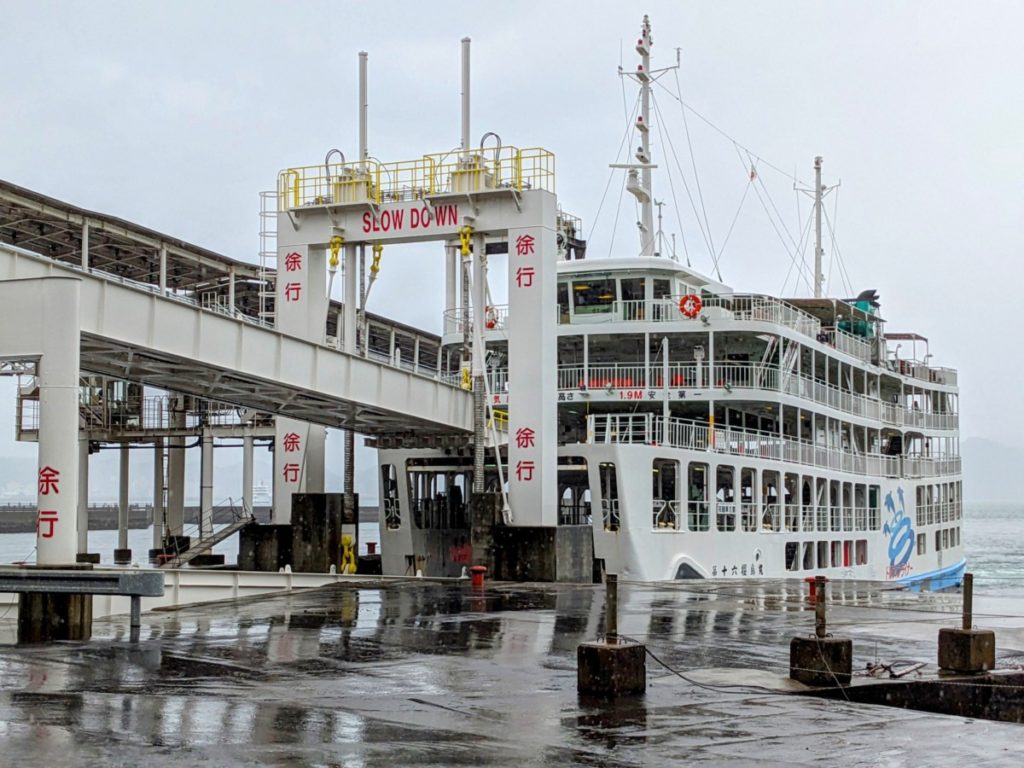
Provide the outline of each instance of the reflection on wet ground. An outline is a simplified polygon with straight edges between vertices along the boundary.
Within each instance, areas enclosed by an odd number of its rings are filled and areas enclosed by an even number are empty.
[[[847,765],[1021,765],[1020,726],[784,695],[758,686],[768,674],[787,675],[789,637],[813,630],[813,618],[802,583],[621,585],[620,632],[647,642],[653,654],[687,680],[648,660],[649,689],[645,697],[608,704],[576,697],[575,646],[603,632],[603,593],[600,587],[560,585],[489,585],[484,592],[459,584],[415,581],[343,586],[284,597],[143,615],[142,642],[130,644],[124,620],[96,622],[93,641],[36,647],[0,646],[0,735],[4,765],[192,765],[257,766],[662,765],[700,762],[710,765],[812,765],[825,761]],[[937,629],[957,624],[958,595],[913,595],[864,585],[834,586],[829,629],[855,639],[855,673],[874,659],[934,661]],[[976,596],[977,620],[997,629],[1000,657],[1017,663],[1023,650],[1019,601],[988,605]],[[697,670],[737,668],[706,684]]]

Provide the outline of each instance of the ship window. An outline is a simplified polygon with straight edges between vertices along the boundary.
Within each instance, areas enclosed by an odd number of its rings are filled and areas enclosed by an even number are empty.
[[[827,568],[829,564],[829,545],[827,541],[819,541],[817,544],[817,559],[818,567]]]
[[[388,530],[396,530],[401,528],[401,511],[396,467],[392,464],[381,465],[381,491],[385,521],[385,525]]]
[[[608,531],[616,531],[620,530],[619,502],[615,464],[608,462],[600,462],[599,467],[599,475],[601,495],[602,520],[604,529]]]
[[[615,301],[615,280],[578,280],[573,283],[573,297],[574,313],[578,315],[610,312]]]
[[[855,548],[856,565],[864,565],[868,562],[867,543],[867,539],[856,540]]]
[[[569,288],[567,283],[558,283],[558,298],[560,322],[565,323],[569,322]]]
[[[926,554],[926,534],[920,532],[917,536],[917,554],[922,555]]]
[[[943,537],[943,549],[949,548],[949,529],[943,529],[942,533]]]
[[[620,279],[621,300],[625,301],[643,301],[645,297],[644,292],[644,278],[631,278],[629,279]]]
[[[785,567],[787,571],[795,571],[799,569],[799,562],[797,557],[800,544],[797,542],[787,542],[785,546]]]
[[[688,468],[687,486],[688,492],[688,513],[689,529],[693,531],[709,531],[708,476],[708,465],[703,463],[691,462]]]
[[[880,496],[880,488],[876,485],[870,485],[868,492],[869,522],[869,530],[879,530],[881,525],[879,504]]]
[[[831,544],[831,566],[834,568],[841,567],[842,561],[842,541],[833,541]]]
[[[803,550],[803,566],[804,570],[809,570],[814,569],[815,546],[813,542],[805,542]]]
[[[652,471],[653,528],[658,529],[679,529],[679,521],[678,487],[679,462],[675,460],[661,459],[654,459]]]
[[[591,525],[590,488],[586,461],[583,457],[568,456],[559,458],[558,471],[558,483],[560,492],[559,513],[559,525]]]
[[[736,527],[735,480],[735,470],[732,466],[720,465],[716,471],[716,523],[719,531],[734,531]]]
[[[671,296],[671,282],[667,279],[656,279],[653,280],[653,299],[659,299],[666,298]]]
[[[937,530],[935,532],[935,550],[938,551],[942,549],[941,531]]]

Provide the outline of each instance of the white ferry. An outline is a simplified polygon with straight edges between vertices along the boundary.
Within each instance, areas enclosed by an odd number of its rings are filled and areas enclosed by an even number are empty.
[[[956,371],[933,366],[927,339],[915,333],[888,333],[877,294],[869,289],[855,297],[822,297],[820,220],[823,190],[818,157],[814,193],[818,222],[813,297],[785,298],[740,292],[660,253],[654,223],[649,102],[652,83],[650,26],[646,16],[636,48],[642,60],[629,76],[639,84],[636,162],[626,166],[627,187],[640,210],[638,251],[613,258],[587,258],[578,220],[564,215],[559,219],[558,320],[559,525],[589,528],[595,569],[638,580],[826,577],[897,582],[936,590],[958,584],[966,566],[961,542],[962,498]],[[469,563],[469,482],[473,460],[464,449],[392,448],[379,446],[382,545],[385,573],[420,571],[433,556],[432,571],[456,570]],[[488,403],[499,408],[508,403],[505,307],[487,307]],[[449,309],[441,349],[441,370],[458,377],[463,343],[460,307]],[[489,458],[488,488],[498,490],[503,477]],[[401,510],[411,510],[414,525],[403,525]]]

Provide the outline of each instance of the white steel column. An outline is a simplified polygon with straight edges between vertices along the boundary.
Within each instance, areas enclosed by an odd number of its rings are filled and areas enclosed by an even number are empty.
[[[162,548],[164,516],[164,460],[165,454],[163,438],[156,438],[154,445],[154,471],[153,478],[152,549]]]
[[[160,292],[162,295],[167,293],[167,250],[165,245],[161,245],[159,251],[159,277],[158,279]]]
[[[351,354],[357,354],[356,340],[358,297],[357,247],[353,244],[345,244],[344,249],[344,296],[343,309],[344,313],[343,334],[343,350]]]
[[[235,267],[231,266],[229,269],[228,299],[231,315],[234,316],[236,304],[235,275]]]
[[[458,329],[456,317],[457,305],[457,279],[459,266],[456,247],[445,245],[445,306],[444,327],[443,334],[455,333]]]
[[[462,49],[461,104],[461,150],[469,150],[470,140],[470,54],[471,38],[465,37],[461,41]]]
[[[118,548],[123,550],[128,548],[128,524],[129,502],[130,458],[130,450],[127,442],[122,442],[119,451],[119,495],[118,518]]]
[[[82,225],[81,244],[81,266],[84,272],[90,272],[89,228],[89,224],[86,220]]]
[[[243,508],[248,513],[252,513],[253,509],[253,479],[254,443],[252,434],[247,434],[243,436],[243,475],[242,482],[243,486],[242,490]]]
[[[79,439],[79,465],[78,499],[77,504],[78,553],[88,553],[88,495],[89,441],[85,433],[81,433]]]
[[[201,489],[199,522],[200,538],[206,538],[212,534],[213,506],[214,449],[213,434],[209,428],[204,428],[202,433],[201,452]]]
[[[184,520],[185,460],[185,437],[169,437],[168,444],[167,511],[167,523],[165,536],[179,536],[183,534]],[[173,430],[184,430],[186,423],[186,414],[184,408],[184,396],[171,397],[170,423]]]

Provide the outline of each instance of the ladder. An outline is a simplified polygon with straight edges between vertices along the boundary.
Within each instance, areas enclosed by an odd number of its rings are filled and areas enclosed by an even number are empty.
[[[215,546],[243,528],[255,522],[255,518],[249,513],[209,536],[199,539],[186,550],[157,567],[177,568],[187,564],[197,556],[209,551]]]
[[[767,343],[760,363],[757,371],[757,375],[754,384],[755,387],[760,388],[764,387],[768,379],[768,368],[779,342],[778,336],[771,336]]]
[[[780,372],[780,390],[787,391],[795,369],[798,364],[800,356],[800,345],[796,343],[790,343],[785,352]]]
[[[260,221],[259,238],[260,242],[259,259],[259,319],[267,325],[274,325],[275,320],[274,301],[276,293],[277,241],[277,223],[278,193],[274,191],[260,192]]]

